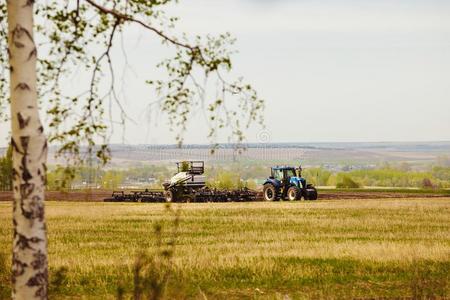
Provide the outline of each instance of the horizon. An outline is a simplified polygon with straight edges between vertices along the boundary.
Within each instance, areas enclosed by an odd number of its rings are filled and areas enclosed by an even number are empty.
[[[415,141],[325,141],[303,142],[290,141],[272,142],[248,142],[236,143],[228,142],[212,144],[204,143],[183,143],[181,146],[175,143],[161,144],[143,144],[121,143],[110,143],[106,145],[111,146],[156,146],[154,147],[163,146],[168,146],[177,148],[181,147],[194,146],[210,147],[216,145],[220,146],[227,145],[269,145],[300,145],[305,146],[309,145],[332,144],[340,144],[344,145],[357,144],[407,144],[416,145],[424,143],[437,144],[450,144],[450,140],[424,140],[422,141],[419,140]],[[0,149],[5,149],[9,146],[5,145],[1,145]],[[52,145],[48,148],[55,148],[59,147],[59,145]],[[85,145],[80,147],[86,147]]]
[[[124,144],[118,143],[108,144],[112,152],[116,148],[125,147],[136,148],[143,147],[152,148],[153,150],[176,149],[182,150],[191,149],[213,149],[215,146],[217,150],[240,149],[249,149],[276,148],[318,149],[319,150],[332,149],[353,150],[357,150],[379,148],[385,146],[395,148],[411,147],[409,150],[423,150],[423,146],[433,148],[440,147],[444,147],[444,149],[436,149],[445,151],[440,154],[450,157],[450,140],[446,141],[386,141],[364,142],[358,141],[350,142],[328,142],[324,141],[314,142],[269,142],[265,143],[261,142],[245,143],[238,144],[234,143],[202,144],[201,143],[185,144],[179,145],[174,143],[170,144]],[[51,155],[58,147],[58,145],[51,145],[49,148]],[[0,155],[4,154],[8,146],[0,146]],[[85,148],[87,146],[81,146],[81,149]]]

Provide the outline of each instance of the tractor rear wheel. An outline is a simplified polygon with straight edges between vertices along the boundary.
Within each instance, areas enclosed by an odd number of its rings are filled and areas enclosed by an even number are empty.
[[[287,193],[287,197],[289,201],[293,201],[298,200],[301,198],[301,192],[299,188],[295,186],[291,186],[288,190]]]
[[[271,184],[266,184],[265,186],[264,184],[263,192],[264,200],[267,201],[275,201],[277,197],[277,195],[275,187]]]
[[[312,187],[308,187],[306,193],[307,197],[305,197],[305,200],[317,200],[318,196],[318,194],[316,188]]]

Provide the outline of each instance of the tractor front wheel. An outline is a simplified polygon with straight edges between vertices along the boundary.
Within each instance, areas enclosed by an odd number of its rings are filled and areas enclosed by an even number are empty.
[[[295,186],[291,186],[288,190],[287,193],[287,197],[289,201],[299,200],[301,197],[301,192],[299,188]]]
[[[275,187],[271,184],[266,184],[265,186],[264,184],[263,192],[264,200],[267,201],[275,201],[277,197],[277,195]]]

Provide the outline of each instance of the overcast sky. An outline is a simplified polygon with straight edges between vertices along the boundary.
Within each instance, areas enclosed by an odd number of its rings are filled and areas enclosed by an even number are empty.
[[[247,131],[248,141],[259,141],[262,135],[272,142],[363,141],[407,141],[450,140],[450,1],[416,0],[352,0],[332,1],[286,0],[282,1],[258,0],[182,0],[172,13],[181,17],[179,28],[183,31],[197,34],[230,32],[237,38],[234,74],[243,76],[256,88],[267,105],[265,116],[267,129],[262,133],[257,127]],[[142,31],[136,28],[126,33],[124,42],[132,70],[127,73],[124,87],[128,114],[136,120],[136,124],[127,123],[124,140],[120,129],[115,130],[111,141],[135,144],[150,143],[174,143],[174,135],[169,132],[164,117],[154,118],[149,122],[144,111],[154,96],[143,82],[157,72],[154,68],[155,64],[167,51],[149,40]],[[190,122],[190,127],[185,137],[187,143],[207,143],[204,120],[198,114]],[[116,50],[116,61],[121,65],[120,51]]]
[[[295,1],[213,1],[185,1],[185,25],[194,31],[216,30],[230,30],[238,39],[237,71],[253,82],[267,102],[266,123],[272,141],[293,141],[297,142],[324,141],[450,140],[450,1],[415,0],[401,1],[396,0],[314,1],[301,0]],[[256,137],[249,134],[250,139]]]

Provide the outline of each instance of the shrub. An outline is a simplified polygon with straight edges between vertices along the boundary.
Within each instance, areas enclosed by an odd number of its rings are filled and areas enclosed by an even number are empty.
[[[216,176],[212,178],[208,182],[208,186],[219,189],[234,189],[239,187],[242,186],[241,180],[239,174],[228,171],[220,171],[222,172],[218,172]]]
[[[326,186],[332,174],[331,172],[325,169],[321,168],[308,168],[304,170],[303,169],[302,176],[304,177],[311,183],[321,186]]]
[[[188,161],[182,161],[181,163],[181,167],[180,169],[182,169],[179,171],[183,172],[187,172],[189,169],[190,165]]]
[[[360,186],[360,184],[354,181],[351,177],[347,175],[343,175],[340,180],[336,185],[337,188],[359,188]]]
[[[101,179],[102,181],[102,187],[106,189],[114,189],[118,188],[121,183],[122,185],[122,183],[124,179],[123,172],[112,170],[105,172]]]
[[[425,188],[434,188],[434,186],[432,182],[429,178],[424,178],[422,182],[422,187]]]

